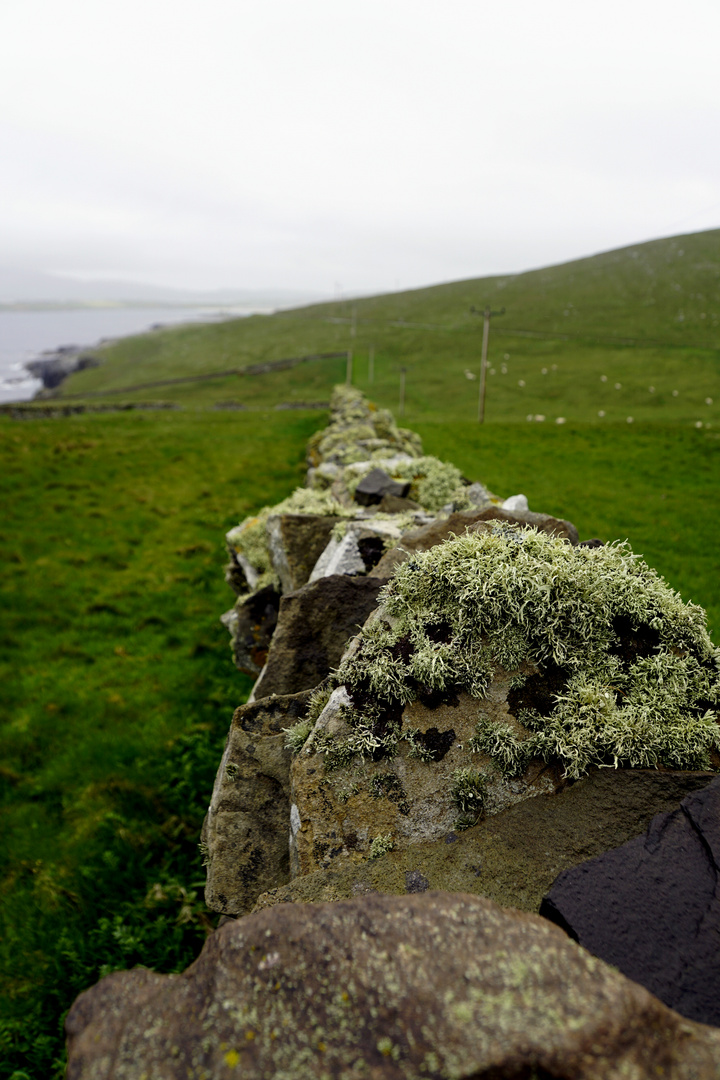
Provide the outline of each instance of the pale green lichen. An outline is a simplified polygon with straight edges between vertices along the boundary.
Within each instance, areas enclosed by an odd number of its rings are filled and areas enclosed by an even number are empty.
[[[397,740],[395,731],[380,735],[365,723],[359,723],[346,737],[340,737],[322,731],[313,738],[312,752],[325,755],[325,768],[327,772],[346,767],[355,757],[369,758],[379,754],[392,758],[396,749]],[[353,719],[351,710],[344,710],[349,720]]]
[[[419,739],[420,732],[418,728],[403,729],[401,738],[409,744],[408,757],[412,759],[416,759],[426,763],[434,761],[435,757],[434,753],[425,746]]]
[[[370,859],[376,859],[381,857],[394,849],[394,842],[392,834],[382,834],[375,837],[371,842],[369,855]]]
[[[487,717],[481,717],[477,724],[475,733],[469,744],[471,750],[477,753],[489,755],[500,771],[511,776],[521,772],[533,753],[532,740],[521,741],[508,724],[494,723]]]
[[[487,782],[483,773],[471,767],[462,767],[454,771],[450,778],[450,793],[453,801],[460,812],[460,816],[454,826],[460,830],[471,827],[478,822],[483,813],[487,790]]]
[[[528,708],[518,713],[518,730],[480,718],[470,751],[489,755],[504,773],[518,772],[532,756],[561,763],[567,776],[579,777],[592,765],[644,767],[708,768],[711,750],[719,748],[720,656],[708,636],[703,609],[687,603],[623,543],[595,549],[580,548],[533,530],[504,527],[492,533],[466,534],[418,555],[401,565],[381,595],[383,615],[362,631],[360,643],[333,678],[365,705],[348,709],[348,721],[364,732],[362,741],[369,752],[380,714],[413,701],[420,691],[463,690],[480,699],[485,695],[496,664],[514,673],[512,684],[518,693],[527,693],[529,680],[519,669],[561,672],[560,686],[544,716]],[[397,720],[385,723],[382,738],[388,749],[404,735]]]
[[[290,727],[282,729],[285,736],[285,745],[291,752],[296,754],[302,749],[314,726],[314,719],[306,718],[294,725]]]

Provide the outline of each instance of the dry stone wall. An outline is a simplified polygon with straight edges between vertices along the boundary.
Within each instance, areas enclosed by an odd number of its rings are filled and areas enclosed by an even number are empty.
[[[580,540],[574,524],[530,509],[524,494],[503,499],[424,452],[418,437],[348,387],[333,394],[331,422],[309,442],[306,486],[229,531],[227,579],[238,599],[224,616],[237,666],[257,677],[253,694],[234,714],[203,830],[207,906],[224,917],[196,963],[184,975],[164,977],[140,970],[112,975],[78,999],[68,1017],[69,1080],[140,1080],[147,1076],[343,1077],[347,1080],[552,1077],[720,1078],[720,1035],[714,1028],[720,996],[716,941],[720,917],[717,816],[720,757],[720,654],[707,635],[702,609],[687,604],[624,545]],[[626,971],[633,983],[590,952]]]
[[[313,689],[302,717],[287,717],[284,786],[289,879],[331,870],[337,859],[360,862],[434,842],[474,826],[526,799],[553,797],[600,766],[660,768],[664,774],[709,777],[720,762],[717,733],[718,656],[704,628],[701,610],[685,604],[624,547],[584,541],[573,524],[529,509],[524,495],[501,500],[480,481],[465,480],[453,466],[426,457],[416,436],[396,427],[389,413],[375,409],[358,392],[342,387],[333,395],[331,423],[309,441],[307,484],[277,508],[268,508],[229,532],[230,579],[237,581],[238,566],[248,569],[234,611],[223,617],[233,633],[236,662],[258,676],[251,701],[282,703]],[[244,885],[238,894],[208,889],[210,905],[227,914],[249,910],[257,898]],[[237,877],[218,868],[229,859],[209,829],[208,842],[209,879]],[[208,820],[216,820],[218,794],[227,782],[221,766]],[[285,873],[274,858],[275,888]],[[639,826],[664,806],[661,799]]]

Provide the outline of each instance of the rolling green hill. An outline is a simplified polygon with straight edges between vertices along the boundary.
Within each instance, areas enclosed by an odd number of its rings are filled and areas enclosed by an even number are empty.
[[[470,309],[488,304],[506,312],[493,321],[490,341],[487,422],[525,421],[528,416],[601,423],[646,420],[711,425],[720,421],[720,230],[649,242],[549,268],[519,274],[457,282],[412,291],[325,304],[213,325],[166,329],[115,343],[102,349],[103,366],[76,374],[61,387],[60,397],[110,394],[128,401],[170,399],[193,408],[235,398],[250,407],[268,408],[283,402],[326,399],[331,385],[345,377],[344,359],[310,361],[291,370],[158,387],[143,387],[145,383],[232,369],[286,357],[353,349],[355,382],[382,404],[397,408],[400,367],[407,368],[406,420],[472,420],[475,415],[482,322]],[[371,348],[374,352],[374,380],[370,385],[368,363]]]

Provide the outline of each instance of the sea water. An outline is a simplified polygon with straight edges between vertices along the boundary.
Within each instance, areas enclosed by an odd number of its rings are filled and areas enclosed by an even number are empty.
[[[91,349],[103,339],[122,337],[146,331],[155,326],[201,321],[206,322],[252,314],[255,309],[230,307],[158,307],[135,308],[77,308],[38,310],[0,310],[0,402],[26,401],[33,398],[42,385],[42,381],[30,376],[24,366],[28,361],[39,358],[44,351],[53,351],[62,346],[74,346]]]

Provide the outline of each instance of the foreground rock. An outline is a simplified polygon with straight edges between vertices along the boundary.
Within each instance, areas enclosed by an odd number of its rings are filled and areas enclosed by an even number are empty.
[[[334,905],[283,905],[225,925],[210,938],[198,960],[181,976],[159,976],[143,969],[111,975],[77,999],[66,1020],[69,1051],[68,1080],[122,1080],[250,1077],[283,1080],[333,1077],[357,1080],[550,1076],[573,1080],[614,1080],[651,1077],[703,1080],[718,1076],[720,1032],[684,1020],[638,986],[582,950],[553,925],[535,916],[503,910],[486,900],[459,894],[433,893],[400,898],[370,896]]]
[[[682,1015],[707,1024],[720,1025],[720,824],[720,779],[715,779],[706,789],[687,796],[676,811],[655,816],[645,834],[589,862],[564,872],[556,881],[542,905],[541,912],[564,927],[583,946],[647,988]]]
[[[387,579],[334,575],[321,578],[297,591],[283,596],[280,602],[277,626],[267,654],[267,661],[253,692],[254,699],[273,694],[289,694],[316,687],[340,662],[347,643],[357,632],[377,605],[378,592]]]
[[[560,872],[624,843],[644,831],[655,813],[672,810],[689,794],[705,787],[714,774],[703,772],[675,772],[651,770],[594,770],[556,795],[542,795],[516,804],[462,832],[450,831],[438,840],[391,850],[379,858],[364,860],[355,852],[333,859],[325,869],[299,877],[258,897],[257,908],[288,902],[335,901],[370,892],[397,894],[442,889],[483,895],[502,905],[537,913],[542,900]]]

